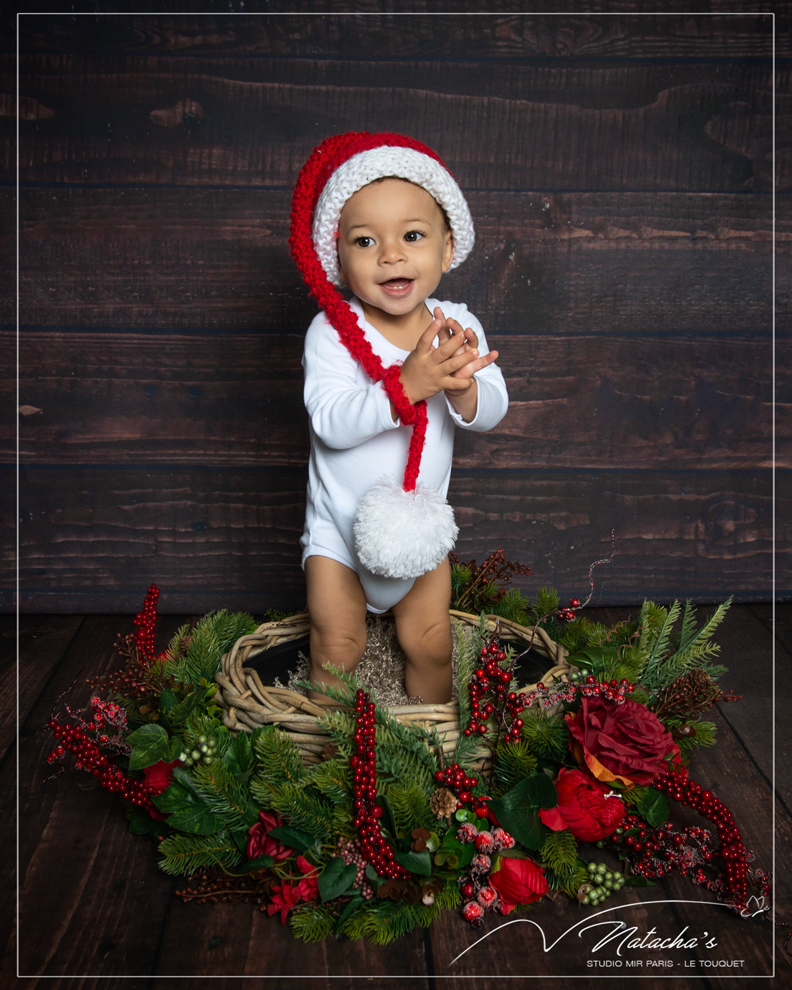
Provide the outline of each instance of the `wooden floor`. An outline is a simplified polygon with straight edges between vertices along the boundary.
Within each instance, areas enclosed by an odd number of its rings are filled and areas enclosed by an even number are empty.
[[[20,616],[19,734],[14,724],[16,620],[13,616],[0,617],[2,712],[0,723],[3,891],[19,890],[17,923],[12,897],[3,898],[0,926],[5,946],[0,986],[156,988],[181,987],[186,976],[215,990],[252,988],[261,977],[296,978],[299,986],[357,986],[360,978],[421,988],[486,988],[503,985],[502,977],[532,977],[531,987],[558,987],[557,977],[576,977],[584,988],[600,978],[644,978],[640,986],[730,987],[749,977],[766,977],[762,987],[792,987],[792,966],[782,947],[789,928],[775,927],[764,914],[744,921],[715,903],[695,903],[699,889],[683,882],[619,893],[612,902],[626,906],[604,917],[620,918],[640,936],[654,928],[658,938],[716,939],[714,948],[622,949],[613,942],[594,952],[594,945],[611,927],[564,934],[586,916],[568,899],[542,903],[529,917],[543,928],[549,951],[543,951],[542,933],[532,924],[518,923],[493,931],[509,919],[498,917],[477,933],[451,912],[440,922],[381,949],[364,942],[304,944],[292,938],[287,928],[249,904],[185,905],[172,894],[179,882],[158,871],[153,845],[128,833],[120,804],[73,769],[46,783],[51,736],[42,728],[57,697],[77,678],[70,700],[78,708],[89,698],[83,679],[114,668],[114,638],[133,629],[128,616]],[[789,772],[792,687],[792,605],[779,606],[773,635],[770,605],[734,606],[717,636],[730,671],[721,684],[745,695],[742,702],[715,711],[720,743],[697,756],[693,776],[711,789],[731,808],[748,844],[757,850],[757,864],[771,869],[774,844],[778,920],[792,923],[792,776]],[[13,853],[17,837],[14,786],[19,765],[18,874]],[[775,653],[775,799],[773,804],[773,657]],[[163,638],[187,617],[165,616],[160,629]],[[601,609],[599,614],[610,622],[624,617],[628,609]],[[488,931],[493,933],[458,961],[454,958]]]

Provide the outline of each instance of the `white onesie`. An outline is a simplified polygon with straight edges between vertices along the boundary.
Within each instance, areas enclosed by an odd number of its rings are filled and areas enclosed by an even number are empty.
[[[358,574],[371,612],[385,612],[403,598],[415,580],[388,578],[373,574],[361,564],[354,548],[353,522],[358,503],[373,483],[387,475],[402,483],[407,460],[411,429],[392,420],[390,401],[382,384],[371,380],[359,362],[351,356],[323,311],[314,318],[306,335],[303,359],[305,376],[304,399],[310,420],[311,448],[305,526],[301,541],[303,566],[309,555],[323,555],[346,565]],[[476,373],[478,404],[475,418],[468,423],[455,411],[442,392],[427,400],[427,429],[418,482],[446,496],[450,478],[455,426],[482,432],[493,428],[505,415],[509,400],[502,374],[494,363]],[[409,352],[396,347],[366,320],[359,302],[354,296],[350,303],[367,338],[385,367],[404,361]],[[489,352],[481,325],[464,304],[426,299],[430,313],[439,305],[445,315],[476,331],[481,355]]]

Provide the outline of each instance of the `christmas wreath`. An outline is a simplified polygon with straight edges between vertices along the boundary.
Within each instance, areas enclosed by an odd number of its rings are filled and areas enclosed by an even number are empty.
[[[133,632],[116,644],[126,664],[104,679],[88,681],[94,692],[87,708],[52,714],[47,724],[56,741],[49,763],[73,753],[75,765],[124,799],[131,832],[153,839],[163,871],[187,878],[176,894],[186,901],[252,900],[305,940],[364,937],[383,945],[453,908],[476,927],[488,913],[523,911],[557,890],[593,907],[627,886],[648,885],[676,871],[743,915],[752,892],[769,897],[770,875],[754,866],[732,815],[713,793],[690,778],[688,767],[696,748],[715,743],[715,725],[702,717],[715,703],[737,699],[718,687],[717,645],[710,639],[729,606],[725,603],[699,628],[691,602],[665,607],[646,601],[637,619],[609,628],[581,617],[579,600],[562,609],[553,589],[541,589],[534,602],[502,586],[512,573],[525,573],[496,552],[482,566],[454,564],[455,594],[467,603],[533,620],[569,651],[570,678],[526,691],[517,684],[520,656],[484,622],[459,638],[460,735],[453,758],[446,761],[434,730],[395,720],[355,678],[339,672],[340,687],[324,689],[342,708],[321,716],[329,739],[319,762],[307,766],[293,741],[273,724],[234,734],[224,725],[214,682],[223,654],[257,625],[249,615],[217,611],[178,631],[164,653],[154,653],[158,589],[151,586]],[[675,827],[670,820],[672,802],[687,804],[705,820],[700,826]],[[483,740],[493,753],[484,771],[472,767]],[[607,846],[621,870],[595,861]]]

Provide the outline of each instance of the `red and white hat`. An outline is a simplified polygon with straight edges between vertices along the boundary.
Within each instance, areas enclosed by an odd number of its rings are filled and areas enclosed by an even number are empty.
[[[400,364],[385,368],[371,347],[351,308],[334,286],[341,284],[337,252],[337,238],[340,215],[344,204],[355,192],[379,178],[399,177],[425,188],[444,210],[453,235],[453,269],[466,259],[474,244],[474,231],[470,211],[460,188],[438,155],[425,145],[407,136],[389,133],[350,132],[328,138],[315,149],[300,172],[293,197],[290,245],[294,258],[308,286],[352,356],[359,360],[373,381],[381,381],[403,424],[412,427],[407,463],[402,486],[388,476],[377,481],[360,502],[354,524],[356,550],[363,565],[375,573],[390,577],[415,578],[437,566],[452,548],[458,532],[451,507],[440,494],[417,482],[427,423],[425,401],[411,405],[399,380]]]

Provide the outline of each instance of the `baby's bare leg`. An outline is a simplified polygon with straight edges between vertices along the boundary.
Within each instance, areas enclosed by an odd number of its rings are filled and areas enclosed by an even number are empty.
[[[320,556],[310,556],[305,563],[305,571],[310,622],[310,650],[311,664],[309,679],[312,683],[337,684],[337,678],[321,668],[327,663],[351,673],[356,668],[364,652],[367,640],[365,595],[356,573],[336,560]],[[311,691],[309,697],[318,698],[320,693]]]
[[[449,610],[451,591],[450,565],[447,558],[436,569],[419,577],[409,592],[393,609],[399,643],[406,654],[405,687],[409,697],[420,696],[427,705],[450,702],[452,686],[452,670],[451,661],[452,643]]]

